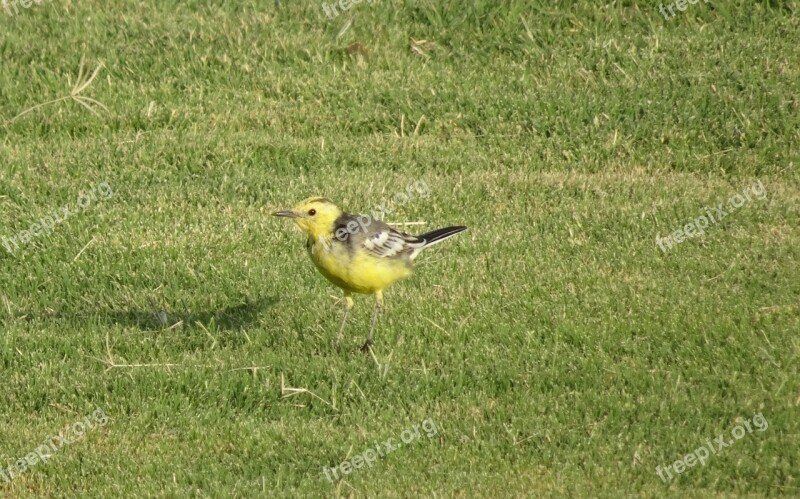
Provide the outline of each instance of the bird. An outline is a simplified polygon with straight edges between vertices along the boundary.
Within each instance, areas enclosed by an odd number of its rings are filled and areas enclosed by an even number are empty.
[[[273,212],[272,216],[289,218],[307,235],[306,249],[314,265],[327,280],[343,290],[344,296],[344,316],[335,341],[335,347],[338,352],[348,317],[354,304],[352,296],[355,293],[375,296],[375,306],[367,339],[361,348],[361,352],[370,352],[373,344],[373,334],[384,304],[383,291],[392,284],[412,274],[412,263],[422,250],[439,243],[467,229],[467,226],[453,226],[435,230],[416,236],[402,232],[381,221],[367,215],[355,215],[345,212],[326,197],[315,196],[303,200],[292,209]]]

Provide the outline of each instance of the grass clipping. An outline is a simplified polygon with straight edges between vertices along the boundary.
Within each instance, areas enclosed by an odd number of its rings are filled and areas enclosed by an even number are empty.
[[[83,57],[81,59],[78,76],[75,84],[69,94],[34,106],[25,110],[13,118],[6,122],[6,127],[23,116],[35,110],[48,105],[71,99],[84,107],[94,114],[100,116],[95,107],[99,107],[108,112],[108,110],[105,105],[94,99],[79,94],[90,86],[99,72],[105,65],[99,64],[91,74],[85,69],[85,63]]]

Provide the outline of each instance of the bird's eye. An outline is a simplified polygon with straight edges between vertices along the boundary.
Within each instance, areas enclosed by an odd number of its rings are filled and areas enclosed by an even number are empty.
[[[312,209],[308,211],[308,215],[310,216],[314,216],[316,214],[316,210],[314,209]]]

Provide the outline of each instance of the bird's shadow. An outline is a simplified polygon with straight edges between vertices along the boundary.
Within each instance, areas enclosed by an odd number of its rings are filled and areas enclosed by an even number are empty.
[[[37,319],[80,321],[99,321],[104,324],[138,328],[143,331],[156,331],[180,327],[190,329],[199,327],[221,331],[234,331],[247,328],[258,322],[259,314],[281,301],[276,297],[264,297],[253,300],[248,299],[242,303],[211,311],[191,311],[184,305],[171,307],[158,305],[151,300],[150,307],[118,310],[66,311],[49,311],[44,313],[29,311],[21,313],[18,319],[30,321]]]
[[[137,308],[133,309],[107,312],[105,317],[112,323],[128,327],[135,327],[144,331],[158,330],[180,326],[187,328],[195,327],[198,323],[205,327],[213,324],[216,330],[223,331],[231,331],[246,328],[257,322],[260,313],[277,303],[279,299],[275,297],[266,297],[255,300],[250,300],[218,310],[208,311],[193,311],[185,307],[166,308],[153,303],[151,307],[145,309]]]

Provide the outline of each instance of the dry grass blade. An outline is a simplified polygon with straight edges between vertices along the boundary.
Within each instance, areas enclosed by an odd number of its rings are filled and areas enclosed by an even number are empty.
[[[345,34],[352,24],[352,20],[348,19],[340,29],[336,36],[337,39],[341,37],[341,36]]]
[[[410,39],[410,44],[412,52],[427,59],[429,58],[429,52],[435,48],[436,44],[427,40],[416,40],[413,38]]]
[[[77,103],[83,106],[91,112],[96,115],[99,116],[99,113],[96,111],[90,106],[89,105],[78,98],[76,99],[74,99]]]
[[[84,68],[84,62],[82,58],[81,65],[79,71],[79,76],[73,89],[71,93],[73,96],[77,95],[89,86],[102,68],[104,64],[100,64],[94,71],[91,76],[82,81],[80,76],[85,75],[83,68]]]
[[[172,368],[212,368],[219,367],[214,365],[196,364],[160,363],[117,363],[112,352],[112,348],[110,342],[110,334],[106,331],[105,341],[106,355],[106,359],[101,359],[97,357],[86,355],[85,356],[106,365],[105,371],[107,372],[113,369],[126,368],[166,368],[171,371]],[[249,366],[247,367],[238,367],[227,370],[223,372],[233,372],[241,370],[249,370],[255,374],[258,369],[265,369],[270,366]]]
[[[281,374],[281,398],[287,398],[299,394],[306,393],[319,400],[335,410],[337,410],[336,406],[323,399],[314,393],[307,389],[303,388],[286,387],[283,374]]]
[[[102,108],[106,111],[109,111],[104,105],[92,99],[81,96],[73,96],[73,100],[74,100],[80,104],[85,107],[91,112],[99,117],[99,113],[88,104],[93,104],[98,106]]]
[[[81,60],[80,60],[78,77],[77,78],[75,87],[73,87],[73,90],[77,87],[82,80],[83,79],[85,63],[85,56],[81,56]]]
[[[78,76],[75,84],[69,94],[31,107],[25,110],[9,120],[4,124],[7,126],[23,116],[35,110],[48,105],[71,99],[87,109],[95,115],[100,116],[94,106],[99,107],[108,112],[108,108],[104,105],[96,100],[79,94],[87,89],[92,83],[100,71],[104,66],[101,62],[90,75],[85,69],[84,59],[82,57],[80,64]]]

